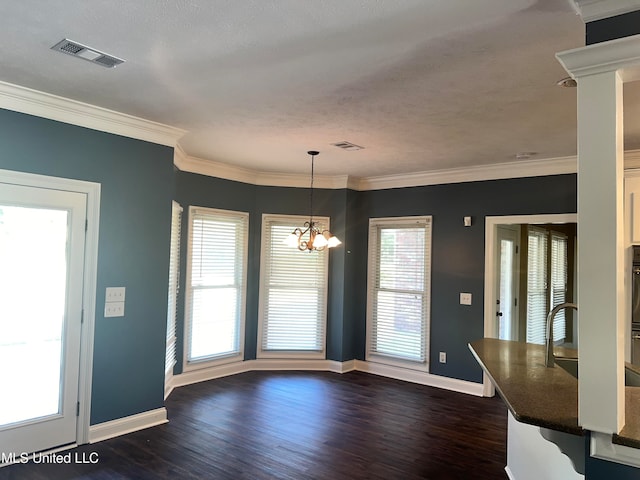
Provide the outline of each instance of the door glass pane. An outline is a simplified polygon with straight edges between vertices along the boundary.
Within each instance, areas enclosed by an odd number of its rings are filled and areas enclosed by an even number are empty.
[[[62,335],[64,328],[67,267],[66,245],[67,241],[67,211],[0,205],[0,365],[3,365],[2,392],[0,396],[0,426],[29,420],[59,413],[61,409],[62,359],[63,346]]]
[[[551,238],[551,282],[551,308],[566,302],[566,298],[568,278],[568,271],[567,252],[568,246],[567,237],[559,233],[553,232]],[[566,335],[566,309],[561,309],[556,315],[554,319],[553,330],[553,342],[560,343],[564,342]]]
[[[548,304],[547,261],[548,257],[547,238],[548,234],[545,230],[537,229],[531,227],[528,234],[528,254],[527,277],[527,302],[526,341],[529,343],[544,344],[546,334],[545,330],[546,322],[546,317],[549,309]]]
[[[500,243],[500,262],[499,309],[503,316],[498,317],[499,323],[499,339],[512,340],[512,323],[514,299],[514,287],[513,283],[514,275],[514,242],[509,239],[502,239]]]

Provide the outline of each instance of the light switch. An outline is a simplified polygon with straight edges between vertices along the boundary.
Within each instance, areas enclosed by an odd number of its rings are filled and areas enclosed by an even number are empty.
[[[463,305],[472,305],[472,294],[470,293],[460,293],[460,304]]]
[[[106,289],[105,302],[124,302],[125,300],[126,287],[107,287]]]
[[[106,302],[105,305],[104,317],[123,317],[124,315],[125,302]]]
[[[106,287],[104,317],[120,317],[124,316],[126,287]]]

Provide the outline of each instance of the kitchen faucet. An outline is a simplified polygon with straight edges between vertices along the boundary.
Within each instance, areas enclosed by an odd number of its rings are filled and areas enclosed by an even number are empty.
[[[546,367],[553,367],[555,364],[553,350],[553,320],[556,315],[561,309],[568,308],[574,308],[577,312],[578,308],[575,303],[567,302],[558,305],[553,308],[549,313],[546,320],[546,354],[545,363]]]

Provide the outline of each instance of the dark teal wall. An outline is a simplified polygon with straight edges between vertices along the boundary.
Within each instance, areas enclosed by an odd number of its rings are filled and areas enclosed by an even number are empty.
[[[589,22],[586,24],[585,33],[585,39],[586,45],[589,45],[635,35],[640,33],[640,11],[636,10],[628,13]]]
[[[366,333],[366,286],[368,227],[369,218],[412,215],[433,215],[431,339],[431,373],[477,382],[483,381],[480,369],[468,350],[467,343],[483,336],[484,262],[484,216],[551,213],[574,213],[576,209],[576,175],[554,176],[466,183],[361,192],[349,190],[316,190],[314,196],[316,214],[330,216],[332,232],[344,241],[342,247],[331,250],[327,336],[327,358],[339,361],[364,358]],[[308,189],[254,186],[180,171],[177,177],[177,199],[185,208],[190,204],[250,212],[249,269],[245,345],[245,359],[255,359],[257,331],[261,218],[263,213],[282,214],[308,214]],[[472,307],[459,305],[459,292],[472,292],[474,300]],[[437,360],[438,351],[447,351],[447,364],[440,364]],[[475,224],[468,228],[463,226],[463,216],[472,216]]]
[[[180,265],[180,292],[185,292],[188,236],[188,214],[189,206],[198,206],[245,212],[249,213],[249,231],[250,239],[260,224],[254,213],[255,197],[255,187],[244,183],[210,177],[197,174],[176,171],[175,179],[176,185],[176,193],[175,200],[183,206],[181,240]],[[177,363],[174,371],[178,373],[182,372],[184,349],[184,295],[180,294],[178,298],[177,333],[176,351]],[[255,255],[255,249],[250,241],[247,270],[247,292],[257,291],[257,284],[255,280],[259,266],[259,255]],[[255,335],[253,322],[249,320],[257,314],[257,296],[248,294],[246,307],[247,317],[245,336],[247,345],[252,341],[255,346]]]
[[[476,382],[482,382],[482,372],[468,350],[467,343],[483,337],[484,271],[484,256],[485,216],[576,212],[576,174],[453,184],[361,192],[359,214],[362,218],[416,215],[433,215],[432,245],[430,373]],[[353,296],[355,303],[352,320],[356,325],[355,347],[357,358],[364,359],[366,288],[366,268],[360,258],[353,283],[359,286]],[[359,248],[359,256],[366,256],[366,231],[359,231],[359,239],[354,242]],[[472,292],[473,304],[467,307],[459,304],[459,292]],[[447,364],[439,363],[437,354],[441,351],[447,352]],[[472,227],[463,227],[463,216],[472,216]]]
[[[176,172],[176,200],[184,207],[182,232],[183,246],[181,253],[181,291],[185,292],[188,227],[188,206],[193,205],[246,212],[250,213],[249,232],[247,294],[245,327],[245,360],[255,359],[257,350],[258,303],[262,214],[309,215],[309,189],[301,188],[258,186],[185,172]],[[330,250],[330,259],[327,326],[327,358],[341,361],[344,357],[342,344],[343,316],[344,253],[343,249]],[[345,219],[344,204],[347,190],[336,190],[314,189],[314,214],[318,216],[327,216],[331,218],[331,231],[340,238],[344,237]],[[178,362],[175,369],[177,373],[182,372],[183,354],[184,297],[179,299],[178,312]]]
[[[100,225],[92,392],[91,425],[162,407],[164,403],[164,357],[166,328],[168,257],[170,235],[171,201],[173,197],[173,149],[127,138],[0,109],[0,168],[101,183]],[[125,317],[103,319],[105,289],[109,286],[126,286]]]

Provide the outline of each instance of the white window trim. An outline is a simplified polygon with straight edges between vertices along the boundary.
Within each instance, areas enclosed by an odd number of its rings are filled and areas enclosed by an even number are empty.
[[[244,212],[203,207],[191,205],[188,212],[187,267],[185,281],[185,300],[183,340],[183,372],[202,369],[231,363],[244,361],[246,310],[247,283],[248,244],[249,232],[249,213]],[[197,211],[202,211],[217,215],[241,216],[247,219],[247,231],[242,253],[243,257],[243,287],[241,295],[240,322],[238,335],[239,341],[238,351],[227,355],[223,355],[210,359],[192,361],[188,360],[190,323],[189,314],[190,309],[191,273],[191,263],[193,223],[192,216]]]
[[[369,229],[367,287],[366,328],[366,361],[377,363],[429,373],[431,301],[431,281],[432,269],[431,265],[433,229],[432,216],[407,216],[401,217],[369,218]],[[425,352],[425,359],[424,363],[401,359],[377,353],[371,352],[373,317],[373,303],[372,286],[375,281],[376,271],[375,253],[377,246],[377,241],[372,230],[372,226],[406,226],[412,224],[430,224],[432,230],[425,243],[425,252],[429,257],[428,261],[429,267],[425,277],[425,311],[426,319],[424,344]]]
[[[266,243],[261,241],[260,279],[259,292],[259,307],[257,337],[257,347],[256,354],[257,358],[300,359],[326,359],[326,353],[327,324],[328,304],[328,249],[325,253],[325,269],[327,276],[324,283],[325,314],[323,320],[323,333],[322,350],[309,352],[303,351],[266,351],[262,349],[262,345],[265,305],[265,296],[266,280],[263,274],[266,268]],[[308,217],[300,215],[263,214],[262,219],[261,238],[264,238],[265,231],[264,230],[267,223],[272,221],[293,222],[293,224],[302,226]],[[329,231],[330,229],[330,217],[314,216],[314,221],[320,224]],[[310,252],[311,256],[317,252]]]

